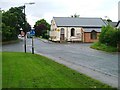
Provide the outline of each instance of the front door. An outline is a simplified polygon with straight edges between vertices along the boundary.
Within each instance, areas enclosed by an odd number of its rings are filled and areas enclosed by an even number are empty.
[[[60,41],[63,42],[65,38],[64,37],[64,28],[61,28],[60,35]]]

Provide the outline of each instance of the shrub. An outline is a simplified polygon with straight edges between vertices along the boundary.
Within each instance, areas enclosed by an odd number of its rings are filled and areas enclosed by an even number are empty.
[[[118,30],[113,28],[113,27],[109,25],[107,26],[105,28],[105,25],[102,29],[102,31],[99,37],[99,41],[104,44],[109,45],[107,46],[112,46],[116,47],[117,46],[118,36]]]

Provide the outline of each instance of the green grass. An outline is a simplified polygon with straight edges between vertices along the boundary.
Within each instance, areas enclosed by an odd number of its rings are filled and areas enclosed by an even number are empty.
[[[9,44],[17,43],[21,41],[20,39],[16,39],[18,40],[14,40],[8,41],[0,42],[0,44],[4,45]]]
[[[111,87],[98,81],[91,78],[87,76],[70,69],[63,65],[57,63],[46,57],[35,54],[26,53],[8,52],[3,52],[2,55],[3,56],[2,63],[2,75],[3,73],[2,82],[2,87],[5,88],[111,88]]]
[[[2,89],[2,53],[0,51],[0,90]]]
[[[116,47],[108,46],[99,42],[95,42],[94,44],[93,42],[93,46],[92,44],[91,48],[104,51],[109,52],[117,52],[118,51]]]

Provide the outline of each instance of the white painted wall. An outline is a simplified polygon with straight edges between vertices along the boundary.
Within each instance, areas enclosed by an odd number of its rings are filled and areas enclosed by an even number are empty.
[[[50,31],[49,35],[50,33],[50,38],[49,39],[53,41],[60,41],[60,31],[57,27],[55,22],[54,19],[51,21],[51,27]]]
[[[82,32],[81,32],[81,27],[59,27],[54,30],[52,30],[54,26],[53,27],[51,26],[50,36],[52,39],[51,39],[52,41],[60,41],[60,30],[61,30],[61,28],[64,28],[64,36],[66,41],[67,40],[67,41],[81,41],[82,38],[81,35],[82,35]],[[75,29],[75,36],[73,36],[71,37],[71,30],[73,28]],[[54,37],[56,37],[55,39]],[[53,37],[53,38],[52,38]]]
[[[60,32],[61,28],[64,28],[64,34],[65,40],[70,41],[81,41],[82,37],[81,38],[82,34],[81,29],[82,31],[81,27],[57,27],[56,22],[55,24],[54,18],[51,23],[50,37],[50,40],[55,41],[60,41]],[[71,38],[71,29],[74,28],[75,30],[75,36],[72,36]]]
[[[68,29],[65,31],[68,31],[68,36],[67,34],[68,38],[67,36],[68,41],[81,41],[81,36],[82,32],[81,31],[81,27],[69,27],[65,28]],[[75,30],[75,36],[72,36],[71,38],[71,29],[74,28]]]

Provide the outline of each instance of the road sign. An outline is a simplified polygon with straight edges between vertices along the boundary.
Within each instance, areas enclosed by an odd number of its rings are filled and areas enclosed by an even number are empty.
[[[35,32],[33,28],[30,32],[30,35],[34,36],[35,34]]]

